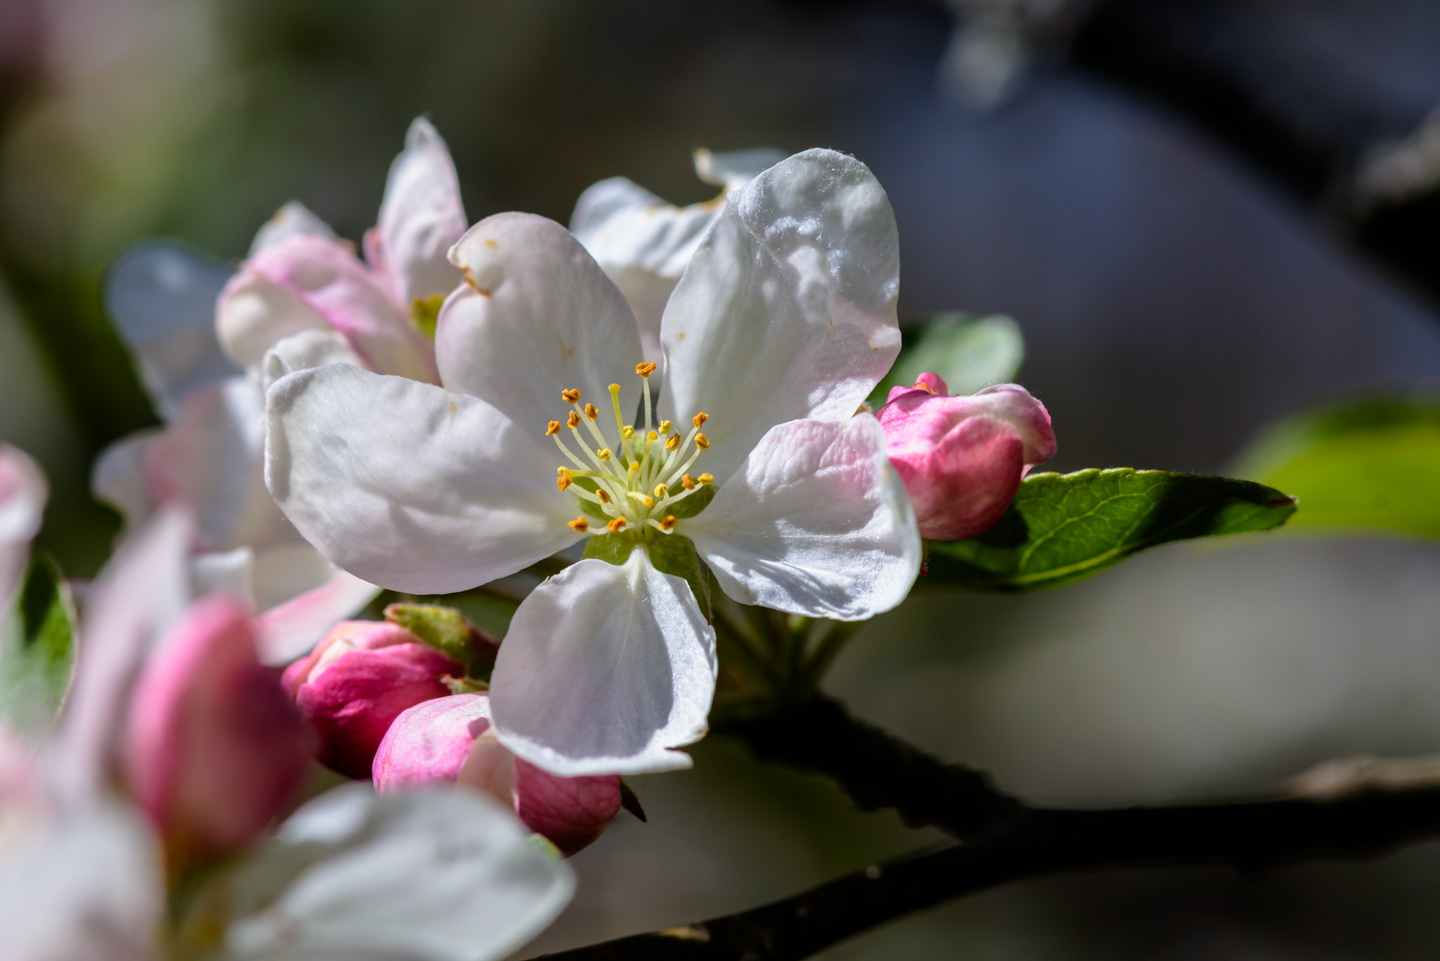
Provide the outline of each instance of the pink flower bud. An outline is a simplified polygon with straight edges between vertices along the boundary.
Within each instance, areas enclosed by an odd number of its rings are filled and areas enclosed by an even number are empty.
[[[312,738],[273,670],[258,661],[256,632],[241,601],[222,595],[214,595],[191,606],[157,647],[142,672],[131,699],[125,745],[125,767],[130,790],[175,849],[184,852],[223,853],[254,839],[289,802],[302,782],[312,749]]]
[[[375,756],[373,773],[376,790],[387,792],[445,782],[459,783],[491,794],[514,807],[521,820],[532,830],[546,837],[568,857],[597,839],[621,807],[620,780],[617,775],[560,778],[514,756],[498,740],[490,722],[488,696],[481,694],[460,694],[420,704],[403,713],[391,726]]]
[[[875,414],[885,431],[888,457],[906,484],[923,538],[955,540],[979,535],[1000,519],[1012,500],[1026,471],[1053,456],[1057,445],[1046,408],[1018,384],[993,385],[969,396],[949,396],[946,384],[938,375],[925,373],[912,388],[893,387],[887,403]]]
[[[348,621],[336,625],[307,656],[285,670],[284,683],[302,713],[319,735],[318,759],[336,771],[355,778],[369,777],[376,750],[394,719],[411,706],[451,693],[442,678],[463,675],[462,665],[422,642],[405,628],[386,622]]]

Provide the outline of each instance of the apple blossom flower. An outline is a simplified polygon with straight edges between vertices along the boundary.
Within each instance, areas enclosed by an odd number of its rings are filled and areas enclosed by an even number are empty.
[[[1027,471],[1054,456],[1056,444],[1050,418],[1043,404],[1017,384],[1001,384],[985,388],[970,396],[952,396],[939,374],[923,373],[913,387],[893,387],[886,404],[875,414],[884,430],[887,453],[907,488],[922,537],[939,540],[956,540],[976,536],[994,525],[1006,511]]]
[[[515,756],[501,744],[491,723],[489,699],[484,693],[458,694],[417,704],[398,716],[387,732],[374,758],[373,777],[376,791],[389,792],[454,782],[491,794],[514,809],[523,823],[555,844],[568,857],[596,840],[621,808],[620,778],[614,775],[604,776],[557,777]]]
[[[230,780],[263,761],[243,747],[241,770],[228,775],[216,766],[235,757],[233,738],[204,721],[188,733],[196,742],[178,753],[145,737],[126,739],[124,719],[179,718],[163,705],[210,692],[222,692],[209,711],[241,710],[230,719],[244,728],[245,707],[224,693],[227,681],[255,666],[241,608],[212,598],[184,610],[190,526],[183,512],[166,507],[128,538],[93,586],[81,635],[77,678],[56,734],[33,760],[0,737],[0,957],[22,961],[81,958],[151,961],[172,957],[228,958],[343,957],[374,961],[462,961],[505,958],[553,919],[574,891],[569,868],[533,844],[513,814],[478,793],[430,790],[380,798],[361,785],[327,792],[290,816],[273,841],[189,877],[183,899],[166,890],[166,865],[176,865],[173,834],[156,832],[131,802],[114,791],[113,771],[136,750],[159,747],[159,754],[142,762],[152,771],[176,761],[198,767],[184,776],[220,777],[238,796],[198,782],[217,824],[253,801],[253,790]],[[177,679],[189,674],[201,689],[185,695]],[[203,758],[202,739],[217,756]]]
[[[564,776],[637,773],[689,766],[679,747],[703,736],[716,676],[714,633],[687,583],[665,557],[699,555],[729,598],[801,615],[860,620],[901,603],[919,570],[920,543],[903,485],[887,460],[879,421],[855,411],[889,367],[899,349],[897,236],[888,198],[866,166],[840,153],[812,149],[773,166],[732,195],[693,256],[663,315],[666,362],[656,408],[636,320],[622,294],[565,228],[537,216],[504,213],[479,222],[450,252],[468,282],[444,304],[437,332],[437,360],[444,388],[337,364],[293,373],[274,382],[268,394],[267,483],[288,517],[327,558],[368,581],[411,593],[446,593],[508,575],[585,538],[610,557],[580,560],[530,593],[514,615],[491,678],[490,706],[499,741],[523,760]]]
[[[625,177],[614,177],[595,183],[580,195],[570,221],[570,230],[627,298],[639,326],[644,360],[662,364],[661,319],[665,305],[697,248],[725,205],[725,198],[764,170],[785,159],[784,153],[767,147],[724,153],[696,150],[692,158],[697,177],[704,183],[722,188],[720,195],[709,201],[676,208]]]
[[[294,662],[284,673],[284,686],[319,735],[319,759],[334,770],[354,778],[369,777],[375,753],[392,722],[405,710],[426,700],[445,697],[450,691],[443,678],[464,676],[462,665],[425,643],[405,628],[389,622],[348,621],[336,625],[308,656]]]
[[[241,594],[267,612],[266,660],[282,662],[309,648],[335,621],[352,614],[375,596],[377,588],[335,570],[302,539],[275,506],[263,483],[263,358],[271,351],[287,370],[334,362],[362,364],[378,371],[435,381],[433,346],[417,325],[416,311],[432,319],[443,297],[462,277],[443,255],[466,227],[454,168],[442,140],[427,120],[414,121],[390,173],[377,224],[366,236],[367,266],[318,217],[293,201],[257,234],[250,256],[237,275],[177,244],[152,244],[119,260],[106,283],[109,310],[131,349],[165,427],[124,438],[101,454],[92,482],[98,497],[119,507],[131,529],[163,502],[176,496],[191,504],[200,518],[192,573],[198,593],[221,588]]]
[[[0,442],[0,616],[4,613],[21,582],[29,555],[30,543],[40,529],[43,512],[48,496],[48,485],[42,471],[29,455],[15,447]]]

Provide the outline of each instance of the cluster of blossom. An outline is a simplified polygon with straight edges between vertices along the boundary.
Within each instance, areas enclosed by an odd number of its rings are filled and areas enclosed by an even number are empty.
[[[27,823],[49,848],[19,856],[0,846],[0,888],[61,849],[84,816],[111,834],[115,871],[66,893],[41,885],[26,898],[65,905],[15,928],[16,958],[89,956],[38,951],[68,910],[89,918],[74,937],[107,938],[146,958],[164,904],[180,950],[262,955],[281,943],[437,958],[499,956],[549,921],[570,893],[565,867],[521,839],[533,831],[569,855],[593,841],[621,808],[622,776],[688,767],[683,747],[703,737],[717,679],[716,634],[692,584],[701,570],[733,601],[799,615],[859,621],[899,605],[921,569],[922,540],[973,537],[1000,519],[1027,470],[1055,453],[1046,409],[1016,384],[953,397],[937,374],[896,390],[873,416],[864,403],[898,355],[898,236],[887,196],[866,166],[837,152],[696,154],[696,173],[722,190],[714,201],[677,209],[621,177],[596,184],[580,198],[570,228],[531,214],[500,213],[467,227],[454,166],[439,134],[419,119],[391,169],[377,225],[365,235],[362,255],[296,202],[263,228],[234,276],[172,246],[152,246],[121,261],[110,278],[110,305],[166,426],[117,443],[96,465],[95,490],[124,511],[130,535],[87,601],[77,678],[55,734],[33,761],[12,749],[0,774],[0,824]],[[399,612],[383,621],[348,621],[382,590],[443,595],[484,585],[584,543],[584,554],[524,597],[499,644],[460,622],[452,645],[441,645]],[[14,582],[43,500],[43,483],[17,452],[0,463],[0,591]],[[268,848],[254,845],[295,801],[310,757],[373,786],[323,794],[286,821]],[[386,867],[394,886],[435,875],[401,900],[427,902],[420,916],[399,911],[378,882],[344,875],[360,862]],[[463,944],[454,913],[464,909],[487,945]],[[164,896],[165,880],[190,879],[181,908]],[[122,870],[155,883],[121,886]]]

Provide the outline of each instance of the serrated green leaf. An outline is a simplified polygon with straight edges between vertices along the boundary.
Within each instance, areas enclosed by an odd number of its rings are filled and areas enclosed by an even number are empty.
[[[33,556],[22,587],[3,619],[3,637],[0,641],[0,714],[12,729],[33,743],[39,743],[51,731],[70,685],[74,667],[75,641],[75,617],[70,595],[54,562],[39,554]]]
[[[1003,316],[979,316],[961,313],[944,313],[922,325],[905,330],[906,345],[889,373],[872,394],[868,402],[873,410],[884,404],[891,387],[912,385],[921,373],[932,372],[944,378],[952,395],[969,394],[987,386],[1013,380],[1024,358],[1024,343],[1019,327],[1013,319]]]
[[[1369,529],[1440,538],[1440,415],[1440,401],[1392,399],[1361,402],[1309,412],[1284,420],[1267,431],[1241,458],[1238,474],[1293,492],[1303,506],[1291,526],[1295,528]]]
[[[1034,475],[1023,483],[1010,509],[993,528],[974,538],[950,542],[928,541],[928,581],[978,591],[1028,591],[1067,584],[1089,576],[1141,550],[1175,540],[1270,530],[1284,523],[1295,511],[1295,499],[1269,487],[1237,479],[1124,468]]]

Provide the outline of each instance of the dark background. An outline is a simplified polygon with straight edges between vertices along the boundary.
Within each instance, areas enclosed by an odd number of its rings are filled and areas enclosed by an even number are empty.
[[[98,309],[102,271],[118,252],[145,236],[172,235],[233,260],[276,206],[297,197],[352,239],[373,222],[387,168],[413,115],[428,114],[452,146],[470,219],[518,208],[564,220],[588,183],[621,173],[677,203],[710,197],[689,169],[692,148],[835,146],[869,163],[892,197],[902,240],[902,319],[947,309],[1010,313],[1022,325],[1029,353],[1020,380],[1050,406],[1061,448],[1053,467],[1128,466],[1220,472],[1267,421],[1310,405],[1382,390],[1431,390],[1440,371],[1440,329],[1423,266],[1440,251],[1409,244],[1405,281],[1353,244],[1329,184],[1296,183],[1225,133],[1227,117],[1186,110],[1096,62],[1115,56],[1066,42],[1084,33],[1041,31],[1024,82],[993,110],[967,105],[946,59],[958,21],[943,3],[715,3],[427,0],[0,0],[0,435],[43,460],[55,489],[42,542],[77,576],[94,573],[118,525],[87,497],[88,465],[104,443],[154,421],[127,358]],[[1027,598],[926,597],[866,627],[837,666],[833,687],[858,712],[948,757],[990,767],[1004,786],[1041,800],[1096,803],[1217,796],[1260,789],[1336,753],[1426,754],[1440,747],[1440,551],[1420,542],[1277,536],[1203,548],[1166,547],[1082,585]],[[1440,954],[1440,852],[1423,847],[1376,864],[1308,867],[1261,880],[1193,870],[1054,880],[987,894],[886,928],[832,952],[833,958],[1150,959],[1432,958]],[[764,767],[718,738],[697,747],[695,771],[636,781],[651,823],[623,819],[575,864],[583,880],[576,903],[539,946],[554,948],[723,913],[777,897],[927,841],[886,815],[858,816],[829,784]],[[1315,80],[1290,99],[1324,117],[1326,90],[1399,117],[1421,117],[1440,100],[1440,5],[1426,0],[1262,0],[1190,5],[1258,39],[1258,101],[1295,61]],[[956,0],[975,22],[1065,3]],[[1118,55],[1146,52],[1146,41],[1120,38]]]

